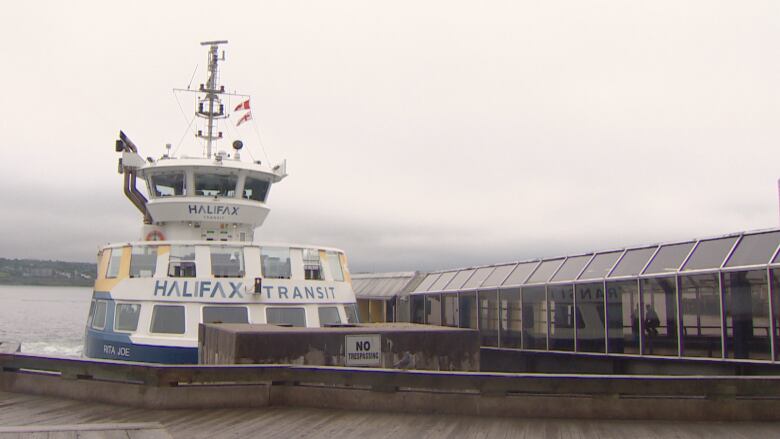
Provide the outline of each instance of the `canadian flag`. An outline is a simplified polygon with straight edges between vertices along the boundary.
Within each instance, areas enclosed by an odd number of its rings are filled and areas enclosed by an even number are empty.
[[[237,126],[239,126],[244,122],[251,120],[252,118],[251,112],[248,111],[248,112],[243,115],[238,121],[236,125]]]
[[[235,107],[234,111],[245,110],[249,110],[250,108],[250,100],[248,99],[246,100]]]

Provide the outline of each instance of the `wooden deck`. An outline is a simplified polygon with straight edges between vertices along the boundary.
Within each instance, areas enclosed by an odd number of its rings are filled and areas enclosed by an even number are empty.
[[[674,437],[679,439],[696,438],[731,438],[780,437],[780,423],[716,423],[641,421],[617,421],[503,418],[443,415],[424,415],[280,407],[245,409],[213,409],[155,410],[125,407],[56,398],[0,392],[0,427],[83,424],[130,423],[159,422],[173,438],[242,438],[253,437],[276,438],[304,437],[309,438],[402,438],[415,437],[438,438],[626,438]],[[100,436],[94,431],[77,437],[144,437],[131,434]],[[2,439],[28,437],[18,433],[8,432],[9,436],[0,435]],[[73,437],[77,436],[35,434],[29,437]]]

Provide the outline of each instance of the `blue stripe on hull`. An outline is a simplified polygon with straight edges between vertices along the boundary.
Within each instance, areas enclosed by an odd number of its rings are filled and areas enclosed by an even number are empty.
[[[108,333],[87,329],[85,336],[84,356],[91,358],[156,363],[175,364],[198,364],[198,348],[144,345],[132,343],[128,335],[124,334]]]

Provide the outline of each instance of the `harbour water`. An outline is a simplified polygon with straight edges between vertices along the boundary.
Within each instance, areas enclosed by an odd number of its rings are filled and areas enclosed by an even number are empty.
[[[0,340],[22,342],[22,352],[28,353],[75,357],[81,356],[83,346],[84,326],[91,298],[91,288],[85,287],[14,286],[0,286]]]

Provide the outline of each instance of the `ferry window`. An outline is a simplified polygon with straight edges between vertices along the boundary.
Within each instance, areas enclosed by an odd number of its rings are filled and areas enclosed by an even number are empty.
[[[269,182],[267,181],[250,177],[246,177],[243,198],[248,199],[264,202],[267,196],[268,191],[269,187]]]
[[[326,255],[327,255],[329,268],[334,281],[343,281],[344,277],[340,259],[339,254],[334,252],[327,252]]]
[[[246,307],[226,306],[205,306],[203,309],[203,323],[248,323],[248,311]]]
[[[212,274],[216,277],[243,277],[244,273],[244,261],[242,248],[238,247],[211,247],[211,256]]]
[[[334,325],[338,325],[342,323],[337,307],[319,307],[318,310],[320,326]]]
[[[137,328],[140,310],[140,304],[117,304],[115,313],[116,315],[115,320],[114,329],[118,331],[135,331]]]
[[[119,274],[122,252],[122,248],[115,248],[110,250],[110,257],[106,275],[107,278],[116,278]]]
[[[166,172],[153,175],[150,178],[152,191],[154,196],[158,197],[177,196],[181,196],[185,195],[185,176],[184,172],[178,171],[174,172]]]
[[[98,300],[95,305],[95,309],[92,321],[92,328],[101,330],[105,328],[107,307],[107,302],[104,300]]]
[[[196,195],[209,196],[234,197],[238,178],[236,175],[226,175],[207,173],[195,173],[195,191]]]
[[[303,249],[303,260],[305,279],[308,280],[322,280],[322,269],[320,260],[319,251],[315,249]]]
[[[95,311],[95,300],[92,300],[90,306],[89,312],[88,313],[87,326],[91,326],[93,318]]]
[[[359,320],[357,312],[357,308],[355,304],[348,304],[346,305],[345,306],[345,310],[347,318],[347,320],[349,324],[358,324]]]
[[[265,278],[282,279],[289,279],[291,275],[290,252],[289,248],[275,247],[263,247],[261,250],[262,273]]]
[[[157,248],[152,246],[133,246],[131,252],[130,273],[130,277],[151,277],[154,275],[157,261]]]
[[[168,274],[171,277],[196,277],[195,250],[194,246],[172,246],[170,252]]]
[[[155,305],[153,309],[152,321],[151,323],[150,332],[154,333],[177,334],[185,334],[185,311],[183,306],[161,305]]]
[[[305,310],[302,308],[280,307],[270,307],[266,309],[266,320],[268,324],[298,327],[306,327]]]

